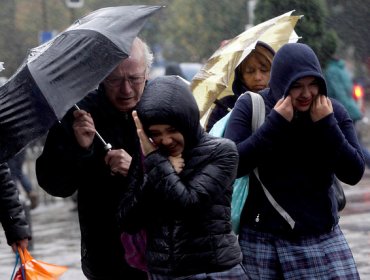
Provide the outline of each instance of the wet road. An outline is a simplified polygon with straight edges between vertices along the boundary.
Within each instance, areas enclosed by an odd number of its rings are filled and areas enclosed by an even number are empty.
[[[48,203],[43,202],[39,207],[31,211],[34,241],[33,248],[31,252],[34,258],[46,262],[56,264],[65,265],[69,267],[66,273],[61,276],[60,280],[85,280],[80,268],[80,237],[77,214],[73,209],[75,204],[69,199],[57,199],[52,202],[48,201]],[[347,205],[343,212],[340,220],[340,224],[353,252],[360,274],[362,280],[370,279],[370,170],[366,170],[364,177],[359,184],[353,187],[345,185],[345,191],[347,198]],[[10,248],[6,243],[3,231],[0,229],[0,280],[5,280],[10,279],[15,262],[15,255],[11,252]]]
[[[33,257],[38,260],[49,263],[68,266],[70,268],[60,278],[60,280],[82,280],[86,279],[81,272],[80,259],[80,234],[77,215],[77,211],[72,211],[74,205],[71,200],[61,200],[61,199],[47,205],[42,204],[37,208],[31,211],[33,238],[33,248],[30,252]],[[15,255],[6,243],[3,231],[0,234],[0,280],[10,279],[15,262]]]
[[[360,183],[355,186],[344,186],[347,200],[347,204],[342,213],[340,223],[342,230],[345,235],[353,253],[360,275],[362,280],[370,279],[370,170],[367,169]]]

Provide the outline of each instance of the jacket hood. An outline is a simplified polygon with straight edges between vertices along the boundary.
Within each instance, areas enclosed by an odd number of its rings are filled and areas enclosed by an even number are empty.
[[[242,82],[241,66],[242,62],[236,68],[234,72],[235,77],[232,85],[232,89],[235,95],[239,96],[243,93],[249,90],[251,90]],[[259,40],[256,44],[255,48],[251,52],[245,59],[249,56],[255,54],[253,53],[258,53],[264,57],[269,61],[271,65],[275,52],[269,45]]]
[[[273,60],[270,77],[270,87],[275,96],[286,97],[292,84],[299,79],[308,76],[312,76],[318,78],[320,89],[320,94],[327,95],[327,89],[326,84],[318,58],[312,49],[307,45],[300,43],[288,43],[281,47],[277,52]]]
[[[181,132],[185,141],[185,151],[198,143],[203,130],[200,124],[200,116],[198,107],[195,99],[190,90],[189,85],[185,80],[178,76],[171,75],[173,76],[164,76],[158,77],[150,81],[146,86],[143,94],[137,108],[137,112],[145,131],[148,132],[149,126],[156,124],[165,124],[173,126]]]

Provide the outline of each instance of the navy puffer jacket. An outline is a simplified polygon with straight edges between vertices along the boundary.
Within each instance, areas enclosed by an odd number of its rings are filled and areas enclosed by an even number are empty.
[[[152,124],[170,124],[179,130],[185,138],[185,148],[183,155],[185,162],[185,167],[179,174],[175,171],[167,157],[158,150],[148,155],[144,160],[145,170],[145,182],[140,186],[133,186],[130,193],[122,202],[119,217],[125,231],[132,232],[142,227],[147,230],[147,250],[146,255],[150,272],[164,275],[183,276],[206,272],[213,272],[227,270],[240,263],[242,257],[236,236],[232,231],[230,219],[232,184],[236,175],[238,156],[235,145],[231,140],[211,137],[200,127],[198,107],[186,84],[179,78],[173,76],[168,76],[155,79],[148,84],[138,107],[138,114],[145,129]]]

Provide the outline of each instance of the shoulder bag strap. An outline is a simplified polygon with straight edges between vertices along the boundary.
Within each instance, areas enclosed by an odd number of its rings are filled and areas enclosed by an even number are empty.
[[[263,124],[265,117],[265,106],[264,101],[261,95],[257,93],[249,91],[247,93],[251,96],[252,104],[252,131],[254,132]]]
[[[260,126],[261,126],[264,121],[265,117],[265,106],[263,98],[260,94],[249,91],[248,90],[248,94],[250,94],[252,101],[252,131],[254,132]],[[264,185],[260,179],[259,175],[258,168],[254,168],[254,172],[262,187],[265,194],[269,201],[272,205],[278,212],[288,223],[293,230],[295,222],[289,214],[280,206],[267,189]]]

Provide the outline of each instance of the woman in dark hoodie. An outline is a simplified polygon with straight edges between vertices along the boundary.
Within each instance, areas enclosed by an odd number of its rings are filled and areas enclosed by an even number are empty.
[[[249,194],[241,218],[241,228],[239,239],[243,254],[243,263],[251,279],[359,279],[357,269],[350,249],[338,224],[339,217],[336,199],[332,186],[334,175],[347,184],[354,185],[360,181],[364,172],[364,161],[352,121],[344,107],[336,101],[328,98],[326,85],[317,56],[308,45],[297,43],[283,45],[275,55],[271,69],[270,88],[261,92],[266,108],[266,119],[262,126],[252,135],[251,126],[251,101],[249,95],[244,95],[236,102],[224,136],[236,142],[239,153],[238,177],[250,173]],[[283,218],[268,199],[263,190],[261,182],[268,190],[277,203],[290,215],[291,220]],[[253,170],[258,168],[259,180]]]
[[[144,182],[133,182],[129,192],[122,201],[118,217],[124,232],[133,233],[145,228],[147,237],[146,260],[150,279],[188,279],[246,279],[246,274],[241,264],[242,256],[236,235],[232,231],[230,219],[232,186],[237,170],[238,156],[235,144],[228,139],[216,138],[205,133],[200,124],[198,106],[185,81],[177,76],[164,76],[155,79],[148,83],[136,111],[133,114],[144,157]]]
[[[232,86],[233,95],[229,95],[215,101],[215,105],[208,119],[206,127],[206,131],[210,131],[214,124],[229,112],[233,107],[238,97],[246,91],[250,91],[257,92],[266,88],[270,78],[270,72],[272,60],[275,52],[271,47],[262,41],[258,41],[255,47],[235,69],[235,76]]]

